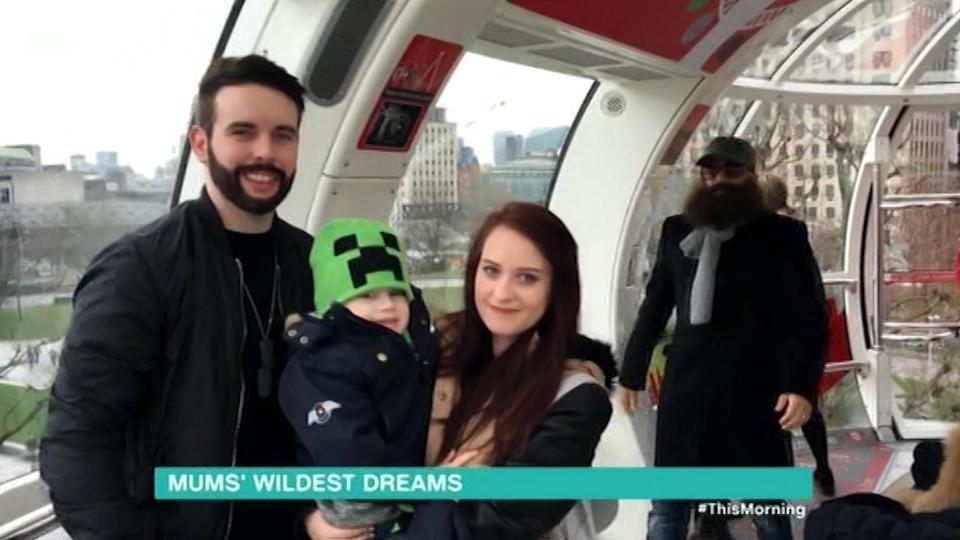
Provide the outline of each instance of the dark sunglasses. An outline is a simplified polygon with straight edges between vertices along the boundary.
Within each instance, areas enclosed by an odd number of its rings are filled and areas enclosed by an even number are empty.
[[[726,164],[721,166],[711,165],[702,165],[700,168],[703,177],[711,180],[719,177],[720,173],[723,172],[727,178],[739,178],[743,176],[748,172],[748,168],[744,165],[732,164]]]

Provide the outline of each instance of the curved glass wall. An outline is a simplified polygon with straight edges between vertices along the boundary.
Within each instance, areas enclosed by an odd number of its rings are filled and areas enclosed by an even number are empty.
[[[761,103],[740,131],[758,147],[763,174],[780,176],[787,184],[793,215],[807,222],[817,258],[825,271],[845,273],[843,256],[851,199],[872,136],[891,137],[889,164],[885,164],[883,225],[883,343],[891,362],[891,396],[901,433],[938,433],[937,422],[960,421],[960,394],[955,390],[960,380],[960,275],[960,236],[960,111],[950,107],[901,108],[913,98],[891,94],[884,102],[870,86],[899,84],[907,70],[918,64],[925,66],[916,88],[934,103],[944,98],[927,90],[932,84],[960,82],[960,42],[955,25],[960,3],[954,0],[867,0],[858,2],[854,12],[825,29],[810,30],[851,2],[837,2],[824,6],[781,38],[763,49],[759,58],[742,74],[747,77],[769,78],[782,68],[784,59],[805,44],[797,42],[815,35],[822,39],[787,77],[790,82],[808,83],[809,104]],[[844,423],[844,401],[855,397],[855,377],[847,374],[821,403],[830,424]],[[861,95],[875,105],[862,105],[847,97],[843,103],[826,103],[823,94],[831,83],[854,85],[848,93]],[[842,314],[843,286],[826,287],[836,312]],[[929,42],[948,22],[952,25],[942,44]],[[791,85],[789,101],[804,102],[808,98]],[[874,133],[877,121],[884,118],[892,133]],[[738,97],[750,98],[755,82],[741,86]]]
[[[644,180],[635,215],[643,220],[631,257],[628,272],[628,283],[641,295],[655,259],[661,224],[666,217],[680,212],[684,198],[694,177],[694,163],[713,136],[734,134],[750,110],[751,125],[744,136],[757,146],[761,179],[775,174],[787,182],[790,192],[788,204],[796,211],[794,216],[808,224],[816,256],[823,272],[843,270],[844,229],[850,204],[852,189],[869,136],[881,110],[875,107],[835,106],[803,104],[759,103],[756,111],[751,111],[751,102],[740,99],[722,98],[702,119],[671,163],[661,164],[650,178]],[[870,425],[853,374],[841,374],[823,377],[820,406],[831,428],[862,428]],[[844,285],[826,286],[830,309],[831,329],[838,344],[835,361],[851,360],[844,311]],[[648,377],[657,378],[663,371],[663,356],[656,351]]]
[[[893,397],[905,421],[930,420],[954,422],[960,420],[960,341],[950,327],[960,324],[960,293],[956,266],[960,255],[960,207],[948,205],[951,195],[960,194],[960,158],[958,154],[958,110],[911,109],[901,117],[893,145],[893,161],[885,182],[885,198],[903,204],[908,197],[926,197],[928,201],[940,200],[941,204],[933,206],[913,205],[884,212],[885,226],[885,346],[891,359]]]
[[[949,42],[937,55],[931,62],[930,66],[923,74],[919,83],[923,85],[943,83],[955,83],[960,82],[960,37],[956,37]]]
[[[847,20],[830,30],[824,41],[804,59],[803,64],[790,74],[789,80],[803,82],[827,82],[873,84],[894,84],[898,82],[904,68],[942,24],[956,11],[950,0],[873,0],[868,2]]]
[[[787,185],[789,214],[807,224],[811,244],[822,272],[840,272],[844,270],[845,232],[850,211],[854,186],[868,141],[881,111],[878,107],[840,105],[761,102],[752,118],[751,125],[744,128],[744,136],[754,144],[758,153],[758,169],[762,180],[780,179]],[[870,424],[852,374],[826,374],[821,382],[820,408],[830,428],[860,428]],[[826,286],[831,333],[838,346],[832,347],[829,362],[850,360],[848,332],[844,315],[844,285]]]
[[[711,139],[719,135],[732,135],[748,109],[751,102],[739,99],[721,98],[716,103],[691,132],[681,132],[677,138],[687,137],[686,143],[680,140],[677,146],[683,145],[673,162],[660,164],[651,177],[644,179],[634,215],[643,220],[640,226],[639,240],[631,259],[631,272],[629,285],[640,283],[638,290],[642,295],[644,285],[654,264],[661,224],[668,216],[679,213],[694,174],[694,163]]]
[[[0,33],[0,47],[4,51],[3,127],[0,131],[0,483],[37,469],[37,443],[45,431],[48,395],[57,367],[62,342],[72,311],[72,292],[89,261],[110,242],[167,212],[190,114],[189,106],[233,2],[221,0],[198,3],[188,0],[153,3],[104,0],[90,4],[40,0],[4,5],[4,20],[9,22]]]
[[[793,28],[774,43],[765,44],[757,60],[741,74],[744,76],[758,78],[769,78],[776,72],[791,53],[832,15],[850,0],[834,0],[822,8]]]
[[[809,227],[812,246],[824,272],[843,271],[843,255],[845,244],[845,231],[854,185],[869,138],[881,109],[876,107],[843,105],[809,104],[791,104],[762,102],[745,136],[757,147],[761,177],[769,175],[779,177],[788,187],[788,204],[796,218],[804,220]]]
[[[401,182],[390,222],[404,240],[415,283],[421,288],[431,315],[435,317],[462,308],[463,271],[471,234],[488,212],[513,199],[545,204],[567,138],[594,80],[512,63],[468,52],[457,67],[426,122],[413,153],[411,164]],[[509,81],[511,85],[482,85],[483,81]]]

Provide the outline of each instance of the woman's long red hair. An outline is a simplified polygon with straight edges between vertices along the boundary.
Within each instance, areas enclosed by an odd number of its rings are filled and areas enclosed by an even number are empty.
[[[544,418],[554,399],[561,380],[568,343],[576,335],[580,305],[580,286],[576,243],[568,229],[559,218],[544,207],[528,203],[512,202],[488,215],[474,237],[468,255],[464,284],[464,310],[447,316],[438,323],[442,353],[441,376],[454,376],[460,383],[460,398],[453,408],[446,425],[439,454],[442,458],[492,423],[495,427],[492,452],[494,462],[500,462],[513,451],[522,449],[534,429]],[[550,265],[551,283],[546,311],[538,323],[524,333],[498,358],[493,358],[491,334],[481,319],[474,300],[475,281],[484,245],[491,232],[502,225],[530,239]],[[530,348],[535,335],[538,339]]]

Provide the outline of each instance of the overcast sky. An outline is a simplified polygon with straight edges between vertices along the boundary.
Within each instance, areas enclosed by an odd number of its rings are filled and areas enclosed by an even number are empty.
[[[231,4],[230,0],[28,0],[1,0],[4,24],[0,36],[0,50],[4,50],[3,81],[0,90],[0,144],[40,144],[45,164],[68,163],[70,154],[83,153],[93,162],[95,151],[117,150],[120,162],[134,167],[140,173],[152,178],[155,168],[179,152],[178,145],[186,127],[197,82],[209,60]],[[526,135],[532,128],[571,124],[589,85],[589,81],[471,55],[465,58],[439,103],[448,108],[448,119],[459,123],[458,132],[478,153],[483,163],[492,161],[492,133],[508,129]]]
[[[122,163],[131,165],[139,172],[151,177],[156,167],[179,153],[179,141],[184,133],[196,84],[210,58],[232,0],[0,0],[3,23],[0,32],[0,48],[3,52],[3,78],[0,87],[0,144],[41,144],[44,163],[67,163],[70,154],[83,153],[93,162],[95,151],[116,150]],[[466,55],[438,103],[448,110],[448,120],[458,123],[458,134],[476,150],[481,162],[492,162],[492,134],[503,129],[526,135],[532,128],[570,125],[591,83],[585,80],[473,55]],[[955,11],[960,0],[952,0]]]
[[[474,147],[481,163],[492,163],[492,134],[498,131],[512,131],[525,136],[535,127],[571,126],[592,83],[590,80],[519,65],[469,53],[461,62],[441,96],[438,105],[447,109],[447,119],[458,124],[458,136],[463,137],[465,144]]]
[[[152,177],[155,167],[170,158],[188,121],[192,96],[197,82],[211,55],[231,3],[227,0],[21,0],[1,0],[3,17],[0,45],[3,55],[3,81],[0,85],[0,144],[40,144],[44,163],[68,163],[69,154],[85,153],[92,162],[96,151],[116,150],[121,161]]]

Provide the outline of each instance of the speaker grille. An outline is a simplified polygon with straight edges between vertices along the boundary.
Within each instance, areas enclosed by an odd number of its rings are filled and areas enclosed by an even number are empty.
[[[333,13],[332,22],[318,43],[316,55],[311,65],[307,83],[308,97],[323,105],[329,105],[342,99],[357,62],[361,60],[363,52],[389,0],[342,0]]]
[[[601,106],[604,113],[609,116],[618,116],[625,111],[627,104],[626,97],[618,91],[613,90],[605,93],[601,100]]]

